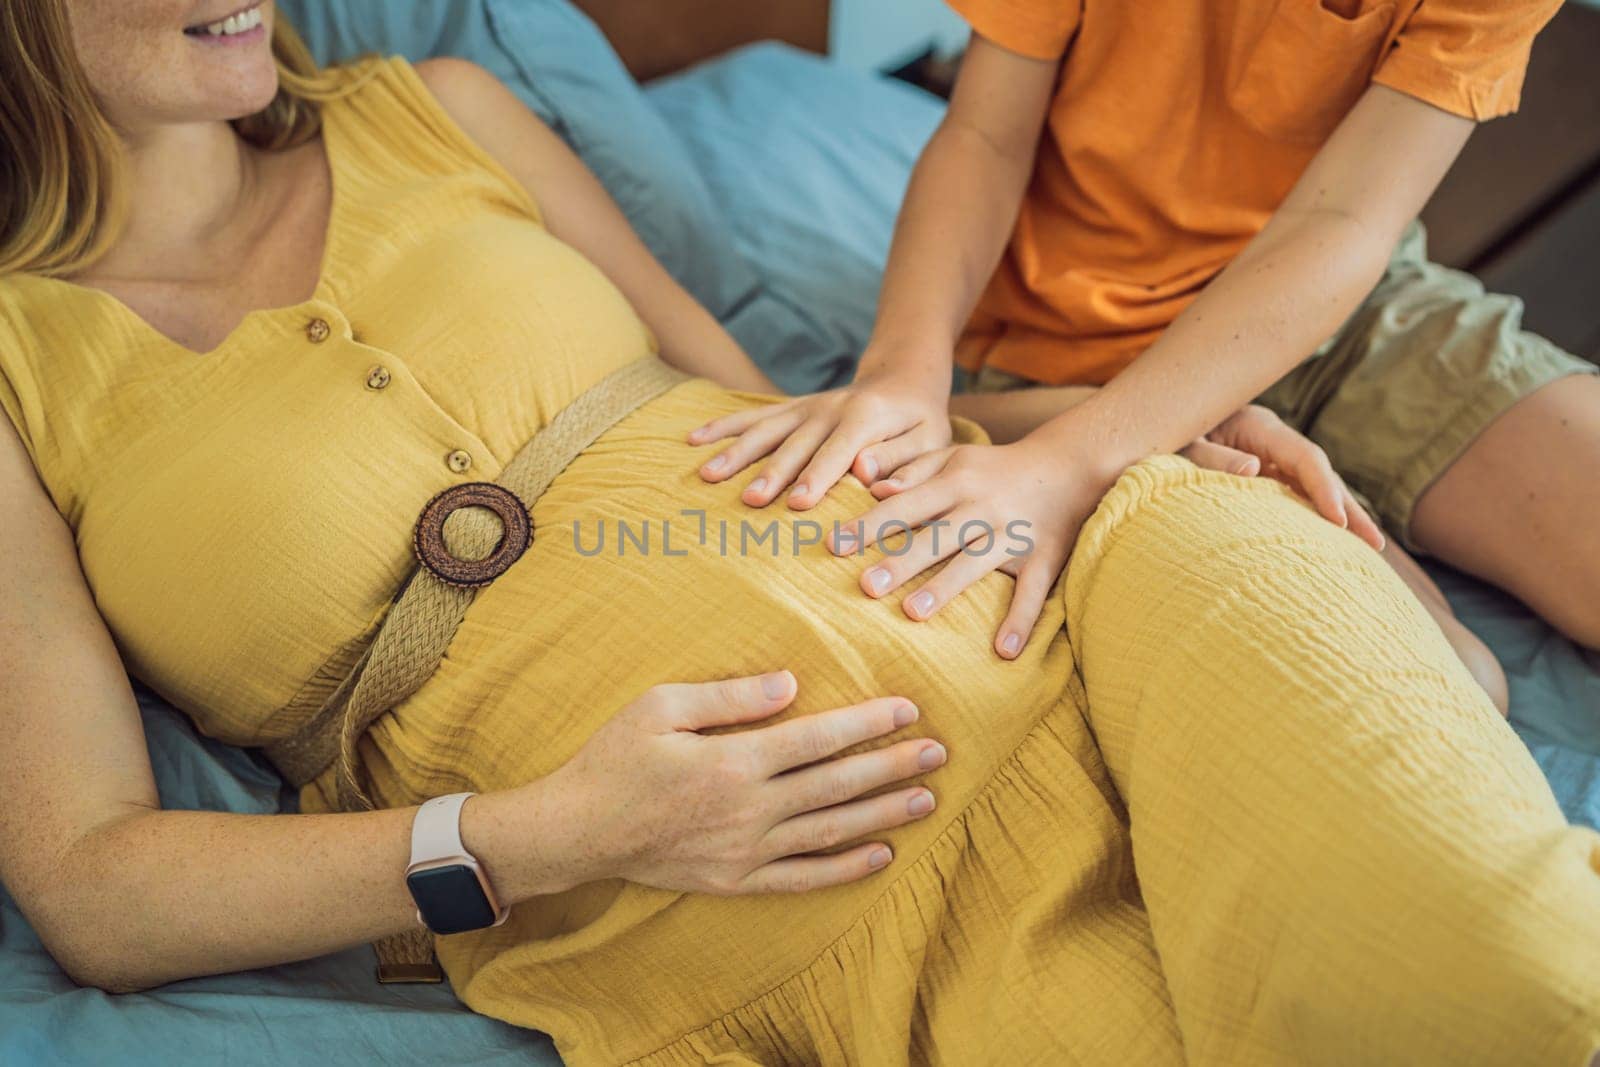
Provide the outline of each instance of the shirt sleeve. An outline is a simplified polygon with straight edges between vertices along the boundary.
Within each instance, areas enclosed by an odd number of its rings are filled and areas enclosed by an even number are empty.
[[[12,387],[2,367],[0,370],[0,417],[6,418],[11,424],[37,470],[38,458],[31,434],[29,431],[23,404],[19,395]]]
[[[37,458],[28,424],[26,408],[21,392],[13,385],[7,365],[11,354],[19,349],[15,336],[10,330],[2,294],[0,294],[0,416],[8,419],[32,459],[37,463]]]
[[[1064,55],[1080,20],[1082,0],[947,0],[950,6],[967,21],[975,32],[1008,50],[1033,59],[1054,60]]]
[[[1455,114],[1480,121],[1516,111],[1533,39],[1561,6],[1561,0],[1421,0],[1401,29],[1391,49],[1378,68],[1372,80]]]

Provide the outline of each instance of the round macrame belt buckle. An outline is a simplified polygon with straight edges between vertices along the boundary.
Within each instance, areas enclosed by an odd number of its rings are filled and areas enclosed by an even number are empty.
[[[473,588],[488,585],[506,571],[526,550],[533,538],[531,520],[525,505],[517,495],[497,484],[486,482],[470,482],[452,486],[433,497],[420,512],[414,531],[414,550],[418,561],[442,582],[456,587]],[[451,554],[443,538],[444,523],[456,510],[469,506],[481,506],[495,513],[502,523],[503,533],[495,549],[482,560],[463,560]]]

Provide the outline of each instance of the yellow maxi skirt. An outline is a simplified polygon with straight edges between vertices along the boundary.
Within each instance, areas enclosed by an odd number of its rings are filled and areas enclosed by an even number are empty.
[[[437,675],[367,734],[361,758],[382,802],[401,805],[449,791],[509,788],[555,770],[614,712],[652,685],[791,668],[800,684],[794,715],[898,693],[923,710],[912,732],[942,739],[951,759],[925,779],[939,801],[932,816],[888,834],[896,859],[860,883],[802,894],[719,898],[607,881],[520,903],[505,926],[437,941],[455,991],[473,1010],[551,1033],[568,1064],[1363,1064],[1583,1064],[1600,1045],[1600,834],[1567,825],[1538,769],[1416,601],[1376,553],[1271,482],[1203,472],[1178,457],[1154,457],[1127,471],[1092,517],[1023,657],[1008,664],[990,649],[1013,583],[995,574],[924,624],[858,591],[865,558],[835,559],[781,506],[757,512],[738,503],[740,483],[703,484],[686,430],[754,400],[696,380],[639,410],[582,455],[536,505],[534,547],[476,600]],[[809,518],[823,525],[860,514],[872,498],[849,478]],[[306,789],[306,810],[327,808],[326,779]],[[777,519],[777,544],[743,531]]]

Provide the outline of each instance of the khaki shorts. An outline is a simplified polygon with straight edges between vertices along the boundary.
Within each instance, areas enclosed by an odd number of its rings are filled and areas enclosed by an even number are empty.
[[[1319,444],[1368,510],[1413,553],[1422,554],[1410,537],[1410,519],[1418,498],[1498,415],[1522,398],[1555,379],[1574,373],[1600,373],[1600,367],[1571,355],[1540,336],[1521,329],[1522,301],[1516,297],[1487,293],[1476,277],[1428,261],[1422,223],[1413,221],[1404,234],[1380,283],[1336,334],[1256,400]],[[994,392],[1038,383],[984,367],[975,374],[963,371],[957,376],[964,391]]]

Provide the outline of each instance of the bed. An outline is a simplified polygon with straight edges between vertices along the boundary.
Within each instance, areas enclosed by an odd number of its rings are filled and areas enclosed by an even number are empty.
[[[826,5],[810,1],[761,5],[702,0],[656,5],[590,3],[588,15],[562,0],[446,0],[397,6],[384,0],[282,0],[324,60],[365,51],[466,55],[496,72],[584,156],[667,266],[710,308],[787,390],[815,389],[845,381],[870,328],[873,301],[897,206],[917,153],[940,119],[941,101],[900,82],[843,68],[811,52],[826,41]],[[226,1062],[238,1067],[290,1063],[560,1064],[547,1038],[467,1013],[444,986],[377,986],[368,947],[284,967],[176,983],[149,993],[115,997],[77,987],[55,967],[13,905],[0,893],[0,1064],[82,1064],[110,1058],[131,1065]],[[1600,828],[1600,658],[1563,640],[1509,598],[1442,567],[1430,567],[1460,614],[1500,655],[1511,681],[1513,723],[1545,771],[1571,820]],[[257,755],[205,739],[156,694],[135,683],[165,806],[265,813],[293,810],[293,795]],[[704,34],[686,34],[693,20],[667,18],[671,10],[703,16]],[[787,42],[744,43],[759,36]]]

